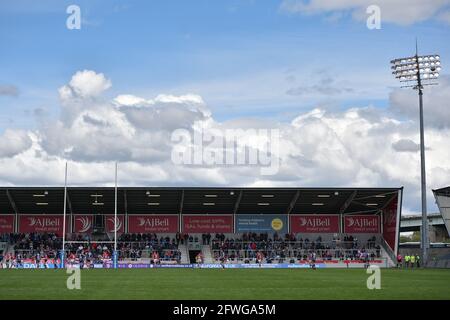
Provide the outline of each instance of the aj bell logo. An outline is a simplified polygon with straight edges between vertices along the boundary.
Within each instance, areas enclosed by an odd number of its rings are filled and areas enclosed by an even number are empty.
[[[44,227],[55,227],[60,225],[60,220],[56,218],[36,218],[32,217],[27,219],[30,221],[29,226]]]
[[[351,226],[360,227],[376,227],[377,225],[377,221],[376,219],[364,218],[357,218],[347,217],[348,227],[353,227]]]
[[[122,226],[122,222],[118,217],[115,221],[114,217],[106,219],[112,224],[111,232],[115,232],[120,230]],[[115,229],[114,227],[115,225]]]
[[[169,226],[169,220],[167,219],[148,218],[139,218],[139,225],[140,227],[144,226],[146,227],[165,226]]]
[[[91,229],[92,223],[92,222],[90,218],[88,217],[80,217],[76,218],[76,221],[79,221],[81,224],[81,228],[76,232],[82,233],[86,232]]]
[[[312,219],[305,218],[301,218],[301,226],[316,227],[329,227],[330,225],[330,219],[326,218],[325,219],[317,218],[310,218]]]

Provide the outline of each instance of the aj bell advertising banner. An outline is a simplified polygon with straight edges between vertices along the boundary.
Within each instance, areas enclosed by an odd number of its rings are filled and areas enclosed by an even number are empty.
[[[45,232],[50,233],[55,233],[62,236],[63,228],[63,215],[21,215],[19,218],[19,232],[22,233],[33,233],[31,232],[41,233]],[[66,219],[66,231],[69,232],[69,219]]]
[[[373,215],[345,215],[344,218],[344,233],[380,233],[380,217]]]
[[[0,234],[7,233],[13,233],[14,231],[14,220],[15,216],[13,215],[0,215]]]
[[[93,229],[93,215],[74,215],[73,222],[73,232],[76,233],[92,233]]]
[[[178,215],[133,215],[128,217],[128,229],[130,233],[176,233],[178,230]]]
[[[278,215],[268,214],[252,215],[246,214],[248,215],[237,215],[235,224],[237,233],[253,232],[260,233],[273,233],[284,234],[288,233],[287,222],[287,215]]]
[[[340,225],[339,215],[317,215],[294,215],[290,216],[290,220],[291,232],[296,233],[339,233],[339,223]]]
[[[114,233],[115,231],[116,230],[118,234],[119,233],[124,233],[125,230],[124,215],[117,215],[117,220],[115,223],[114,215],[105,215],[105,231],[108,233]],[[116,229],[115,228],[114,226],[116,226]]]
[[[184,215],[183,218],[183,232],[188,233],[233,233],[233,215]]]

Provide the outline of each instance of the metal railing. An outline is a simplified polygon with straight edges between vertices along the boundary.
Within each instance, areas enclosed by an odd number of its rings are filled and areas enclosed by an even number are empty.
[[[391,260],[393,265],[396,265],[397,263],[397,257],[395,256],[395,252],[391,249],[387,242],[383,239],[382,238],[381,245],[381,246],[384,250],[388,256]]]
[[[263,252],[265,259],[293,259],[308,260],[313,252],[316,254],[316,259],[332,260],[347,259],[362,259],[364,255],[357,249],[313,249],[285,250],[254,250],[242,249],[238,250],[232,249],[226,250],[212,250],[212,255],[213,259],[217,260],[224,256],[224,255],[230,258],[243,259],[254,259],[259,251]],[[368,255],[369,259],[376,259],[381,258],[381,250],[375,249],[369,249],[362,251]]]

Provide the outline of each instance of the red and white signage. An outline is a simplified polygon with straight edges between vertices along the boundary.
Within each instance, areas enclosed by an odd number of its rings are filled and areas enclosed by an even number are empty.
[[[233,215],[187,215],[183,217],[183,232],[188,233],[233,233]]]
[[[132,216],[128,216],[128,229],[130,233],[176,233],[178,230],[178,215],[134,215]]]
[[[55,233],[62,236],[63,228],[63,215],[21,215],[19,218],[19,233],[43,233],[45,232],[50,233]],[[66,232],[69,232],[68,226],[69,224],[68,218],[66,221]]]
[[[13,233],[14,231],[14,222],[15,216],[13,215],[0,215],[0,234],[9,233]]]
[[[397,222],[398,198],[396,195],[391,201],[387,207],[383,211],[383,237],[388,244],[391,248],[391,249],[395,250],[396,244]]]
[[[114,233],[117,229],[117,233],[123,233],[125,232],[125,228],[124,221],[125,223],[124,215],[117,215],[117,220],[115,224],[115,219],[114,215],[105,215],[105,231],[108,233]],[[115,228],[116,225],[116,229]]]
[[[291,232],[296,233],[339,233],[340,225],[339,215],[291,215],[290,220],[290,224]]]
[[[376,215],[345,215],[344,218],[344,233],[380,233],[380,217]]]
[[[93,229],[93,216],[91,215],[74,215],[73,226],[73,232],[76,233],[92,233]]]

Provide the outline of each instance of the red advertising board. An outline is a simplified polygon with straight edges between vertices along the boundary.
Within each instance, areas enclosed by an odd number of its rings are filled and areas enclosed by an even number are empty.
[[[296,233],[339,233],[339,226],[340,224],[339,215],[322,215],[317,214],[313,215],[291,215],[290,222],[291,232]]]
[[[19,218],[19,233],[43,233],[45,232],[50,233],[55,233],[62,236],[63,228],[63,215],[21,215]],[[66,223],[66,232],[69,232],[68,225],[69,227],[69,222],[67,218]]]
[[[105,231],[108,233],[114,233],[115,230],[114,225],[115,227],[115,222],[114,215],[105,215]],[[117,215],[117,223],[116,227],[117,233],[124,233],[125,231],[124,215]]]
[[[176,233],[178,230],[178,215],[134,215],[128,217],[128,229],[130,233]]]
[[[187,215],[183,217],[183,232],[188,233],[233,233],[233,215]]]
[[[0,215],[0,234],[9,233],[13,233],[14,231],[14,222],[15,216],[13,215]]]
[[[74,215],[73,226],[73,232],[76,233],[92,233],[93,229],[93,216],[91,215]]]
[[[380,233],[380,217],[375,215],[345,215],[344,218],[344,233]]]
[[[388,205],[383,211],[383,237],[388,244],[391,248],[391,249],[395,250],[396,246],[395,241],[396,241],[397,223],[398,197],[396,195]]]

